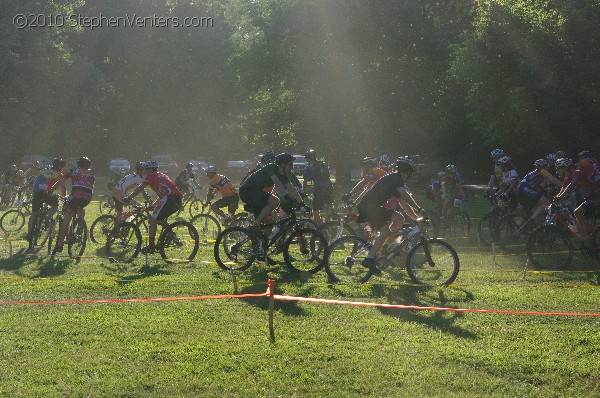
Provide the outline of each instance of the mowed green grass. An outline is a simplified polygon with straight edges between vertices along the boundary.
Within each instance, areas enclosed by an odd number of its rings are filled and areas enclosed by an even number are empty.
[[[256,298],[48,305],[0,305],[0,397],[215,397],[478,396],[600,396],[600,317],[486,314],[396,309],[275,301],[274,335],[269,334],[267,298]],[[212,247],[203,246],[194,264],[166,264],[156,254],[127,265],[113,264],[97,256],[102,246],[90,244],[82,261],[61,258],[14,256],[25,243],[14,241],[10,258],[8,242],[0,242],[0,301],[47,301],[177,297],[266,292],[268,278],[276,279],[276,293],[294,296],[421,306],[527,311],[600,313],[599,268],[579,256],[567,272],[538,273],[531,269],[523,255],[493,254],[490,248],[479,248],[475,239],[452,242],[461,258],[461,271],[454,286],[429,288],[412,284],[402,268],[392,269],[364,285],[329,285],[324,271],[310,277],[290,273],[283,265],[255,265],[237,276],[235,286],[231,274],[220,270],[213,260]],[[89,224],[97,214],[93,202],[87,212]],[[474,215],[486,206],[480,202],[473,211]]]

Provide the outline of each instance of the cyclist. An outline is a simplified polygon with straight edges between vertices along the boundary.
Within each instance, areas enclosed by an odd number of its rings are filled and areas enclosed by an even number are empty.
[[[425,193],[427,198],[431,200],[433,204],[434,210],[437,214],[441,214],[442,208],[442,199],[441,182],[446,176],[446,171],[441,171],[437,173],[436,177],[429,186],[426,187]]]
[[[144,163],[142,173],[143,181],[134,189],[132,193],[122,198],[125,203],[129,202],[140,193],[148,186],[159,196],[153,205],[153,212],[150,217],[149,222],[149,242],[147,246],[142,249],[142,253],[147,254],[155,253],[155,241],[158,224],[164,227],[168,226],[167,218],[181,208],[183,195],[174,182],[164,173],[158,171],[158,165],[155,161],[151,160]]]
[[[26,183],[27,186],[31,186],[33,188],[36,181],[38,177],[42,171],[41,162],[37,160],[24,172],[24,176]]]
[[[496,148],[490,152],[490,156],[492,163],[492,168],[488,185],[488,192],[492,193],[496,191],[500,188],[503,183],[502,177],[503,173],[501,166],[497,164],[499,159],[505,156],[503,149]]]
[[[274,185],[277,189],[279,193],[284,195],[289,201],[303,202],[300,195],[289,179],[289,174],[292,170],[294,157],[288,153],[282,153],[276,156],[275,163],[268,164],[257,170],[249,176],[240,187],[239,192],[240,199],[246,204],[245,208],[255,216],[255,225],[261,225],[264,220],[279,206],[280,200],[276,195],[264,191],[264,189]]]
[[[306,152],[305,157],[308,163],[305,169],[303,177],[303,189],[306,193],[308,182],[313,181],[313,202],[312,206],[313,210],[313,217],[315,222],[320,225],[323,221],[319,212],[324,209],[331,209],[333,201],[333,185],[330,179],[329,169],[324,162],[316,159],[316,152],[313,148]]]
[[[535,169],[524,177],[519,184],[518,191],[519,201],[524,204],[526,208],[531,209],[531,218],[534,219],[540,215],[545,208],[549,205],[548,192],[551,184],[561,189],[562,185],[548,170],[548,162],[544,159],[539,159],[534,162]]]
[[[592,243],[591,239],[592,227],[596,212],[600,206],[600,187],[590,177],[585,171],[580,168],[575,169],[572,161],[568,158],[562,158],[557,160],[556,164],[558,173],[563,180],[563,186],[556,199],[560,200],[568,196],[571,192],[575,192],[580,203],[575,209],[574,213],[578,230],[581,234],[581,238],[584,246],[590,247]]]
[[[557,176],[556,171],[556,166],[555,166],[557,158],[555,153],[550,153],[546,156],[546,160],[548,164],[547,170],[549,173],[555,177]]]
[[[452,164],[446,165],[446,171],[445,175],[441,180],[441,185],[442,213],[445,217],[447,213],[448,208],[456,198],[463,200],[466,198],[462,186],[463,182],[462,177],[458,171],[456,166]]]
[[[497,165],[501,167],[502,173],[502,183],[500,187],[493,197],[501,196],[505,196],[511,199],[513,195],[518,187],[519,179],[518,174],[514,167],[512,163],[512,159],[507,156],[501,156],[497,161]]]
[[[578,168],[582,170],[588,177],[598,185],[600,185],[600,164],[597,159],[592,157],[590,151],[585,150],[578,153]]]
[[[381,178],[385,173],[381,168],[377,167],[376,160],[371,157],[366,157],[361,160],[361,170],[362,178],[351,190],[349,194],[342,196],[343,200],[353,196],[357,192],[362,189],[361,193],[358,196],[355,201],[356,204],[359,204],[367,190],[373,186],[377,180]]]
[[[17,165],[12,165],[7,173],[4,174],[4,188],[2,194],[2,198],[1,202],[5,203],[9,202],[12,197],[13,193],[15,189],[19,185],[21,178],[19,171],[20,171]]]
[[[226,225],[232,220],[233,216],[237,210],[239,202],[239,196],[231,181],[226,176],[217,173],[217,170],[215,166],[211,165],[206,168],[206,174],[209,180],[209,189],[207,195],[207,202],[210,203],[218,191],[222,198],[209,205],[210,207],[217,215],[221,217],[222,222]],[[220,209],[227,206],[229,215],[229,217]]]
[[[193,172],[193,163],[188,163],[185,169],[181,171],[175,180],[175,184],[179,190],[185,195],[190,194],[190,185],[193,183],[198,189],[202,189],[200,185],[197,181]]]
[[[375,263],[375,258],[379,250],[392,232],[401,229],[405,219],[403,214],[385,207],[389,199],[396,198],[405,212],[411,219],[420,220],[418,213],[424,214],[424,210],[417,204],[412,195],[405,185],[416,170],[416,164],[408,157],[400,157],[396,162],[396,172],[385,175],[376,182],[371,189],[366,192],[358,207],[359,216],[358,221],[362,223],[366,223],[375,231],[379,232],[362,264],[375,273],[379,273]]]
[[[56,245],[52,251],[52,255],[62,252],[64,241],[66,235],[71,221],[75,216],[82,221],[86,213],[84,209],[90,202],[92,198],[94,184],[95,178],[92,170],[90,169],[91,163],[90,159],[84,156],[78,159],[75,167],[63,174],[62,178],[54,183],[51,189],[52,190],[62,187],[67,179],[71,179],[72,187],[71,192],[64,205],[63,209],[67,214],[66,218],[61,224],[57,238]]]
[[[111,193],[115,204],[116,216],[120,220],[124,213],[123,210],[124,204],[123,199],[127,194],[128,191],[130,191],[141,184],[143,180],[142,173],[144,169],[144,162],[137,162],[135,165],[135,172],[126,175],[119,180],[112,189]],[[148,202],[152,201],[144,188],[142,192],[144,199]]]
[[[52,168],[48,170],[41,170],[40,174],[38,175],[34,184],[32,202],[32,213],[28,222],[28,240],[29,242],[28,251],[33,250],[32,230],[34,221],[39,214],[44,203],[47,203],[50,207],[45,220],[42,220],[43,224],[47,225],[57,211],[59,203],[57,195],[52,195],[51,187],[63,177],[62,171],[66,164],[64,160],[60,158],[55,158],[52,162]],[[61,187],[61,195],[66,197],[66,189],[63,184]]]
[[[240,186],[244,183],[247,178],[256,171],[264,166],[275,162],[276,157],[274,153],[271,151],[267,151],[262,155],[254,168],[248,171],[242,179],[240,183]]]

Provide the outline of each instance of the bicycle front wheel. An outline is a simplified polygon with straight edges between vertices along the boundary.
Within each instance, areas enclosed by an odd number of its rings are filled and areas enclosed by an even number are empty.
[[[94,220],[90,228],[89,235],[91,242],[96,243],[105,242],[112,229],[114,228],[116,221],[116,217],[110,214],[106,214],[100,216]]]
[[[294,272],[302,272],[315,273],[324,267],[325,256],[327,251],[327,240],[320,232],[313,228],[301,228],[294,231],[286,241],[284,245],[283,252],[284,260],[289,269]]]
[[[130,222],[124,222],[115,226],[108,235],[105,247],[106,247],[106,254],[108,258],[115,262],[122,263],[130,263],[136,258],[141,248],[142,240],[141,232],[137,226]]]
[[[318,227],[319,232],[321,232],[330,243],[344,236],[355,235],[355,232],[344,222],[340,223],[339,221],[330,221],[322,224]]]
[[[221,233],[221,227],[219,222],[216,218],[211,215],[207,214],[197,214],[190,221],[196,229],[198,233],[199,240],[202,245],[213,245],[216,240],[217,236]]]
[[[87,241],[88,234],[87,227],[85,220],[81,219],[75,219],[72,223],[68,239],[68,252],[70,257],[79,257],[83,256],[85,249]]]
[[[159,246],[161,257],[168,262],[188,262],[194,259],[199,249],[199,239],[197,230],[190,222],[184,221],[176,221],[163,229],[159,239]]]
[[[370,278],[371,274],[370,270],[361,263],[366,257],[370,249],[370,243],[364,239],[357,236],[345,236],[331,243],[328,247],[325,264],[325,269],[330,279],[335,282],[350,283],[361,283],[365,282]]]
[[[570,242],[570,238],[552,225],[545,225],[537,228],[531,233],[528,239],[526,248],[528,258],[535,267],[546,270],[561,270],[567,267],[572,261],[574,254],[574,248]]]
[[[408,274],[413,281],[418,284],[431,285],[447,285],[452,283],[456,278],[459,272],[460,265],[458,255],[452,246],[446,242],[440,239],[430,239],[428,240],[422,240],[408,253],[406,266]]]
[[[201,200],[196,198],[196,199],[190,201],[188,205],[188,210],[189,214],[192,218],[198,214],[204,213],[206,205]]]
[[[23,227],[25,223],[25,216],[21,211],[17,210],[8,210],[0,219],[0,227],[4,232],[8,233],[12,233],[20,231]]]
[[[256,252],[259,245],[259,239],[250,229],[235,226],[225,229],[217,238],[214,245],[214,256],[217,263],[223,270],[230,271],[241,271],[245,270],[251,266],[256,257]]]
[[[107,214],[111,212],[114,208],[114,199],[109,195],[105,195],[100,199],[99,204],[99,209],[101,214]]]

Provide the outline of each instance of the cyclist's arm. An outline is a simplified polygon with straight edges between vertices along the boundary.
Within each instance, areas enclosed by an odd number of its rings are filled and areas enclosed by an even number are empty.
[[[146,186],[150,184],[148,183],[150,182],[144,181],[138,185],[133,191],[132,193],[128,195],[123,198],[124,200],[128,200],[133,198],[143,191]]]
[[[216,189],[212,187],[210,187],[207,193],[206,199],[208,203],[209,202],[213,199],[216,194]]]
[[[357,191],[368,183],[368,177],[363,177],[351,190],[349,194],[350,197],[354,195]]]
[[[66,179],[63,177],[55,182],[49,190],[49,191],[53,191],[60,188],[62,196],[66,196],[66,190],[65,183]]]
[[[548,182],[560,188],[562,188],[562,184],[560,181],[550,174],[549,175],[545,177]]]
[[[302,203],[303,201],[302,197],[301,196],[295,186],[291,183],[287,183],[286,185],[287,191],[298,203]]]
[[[409,205],[420,212],[423,210],[417,203],[414,199],[411,193],[404,187],[398,187],[397,190],[400,195],[400,198],[404,201]]]

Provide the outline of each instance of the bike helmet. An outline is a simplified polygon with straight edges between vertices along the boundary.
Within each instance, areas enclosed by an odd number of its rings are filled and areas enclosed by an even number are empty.
[[[279,165],[279,164],[291,162],[296,159],[290,154],[288,153],[282,153],[278,155],[277,155],[275,159],[275,163]]]
[[[156,161],[150,160],[146,162],[145,161],[144,169],[149,170],[158,170],[158,163],[157,165]]]
[[[216,173],[217,168],[215,167],[217,166],[211,165],[209,166],[207,166],[206,170],[205,170],[207,174],[210,173]]]
[[[195,166],[194,165],[193,163],[189,163],[187,164],[186,165],[186,169],[191,169]]]
[[[511,163],[511,158],[508,156],[502,156],[497,160],[497,164],[500,165],[506,165]]]
[[[361,160],[361,165],[365,166],[366,167],[375,167],[376,165],[376,159],[372,157],[366,157]]]
[[[316,160],[316,151],[313,149],[309,149],[305,154],[305,158],[308,160]]]
[[[549,153],[546,158],[548,162],[552,161],[556,161],[557,157],[556,158],[556,154],[552,153]]]
[[[11,167],[11,171],[17,171],[18,169],[19,168],[15,165],[12,165]]]
[[[79,158],[76,163],[77,167],[79,167],[85,169],[89,169],[90,165],[91,167],[91,163],[90,159],[84,156],[84,157]]]
[[[587,159],[591,157],[591,152],[587,150],[584,150],[578,153],[578,159],[582,160],[583,159]]]
[[[441,179],[445,177],[446,176],[446,172],[444,171],[439,171],[437,175],[439,179]]]
[[[500,157],[504,155],[504,151],[501,149],[498,148],[493,150],[490,153],[490,157],[493,158]]]
[[[403,157],[399,157],[396,161],[396,166],[398,170],[398,171],[403,172],[408,171],[412,172],[416,171],[416,165],[412,159],[411,159],[407,156]]]
[[[66,162],[61,158],[54,158],[52,162],[52,168],[56,170],[57,170],[66,166]]]
[[[135,165],[135,170],[139,172],[145,168],[145,162],[137,162]]]
[[[380,164],[387,165],[389,165],[391,161],[389,157],[389,156],[385,155],[381,155],[379,159]]]
[[[561,150],[558,150],[555,154],[557,159],[563,158],[567,158],[568,156],[566,152]]]
[[[573,164],[571,159],[567,158],[559,158],[556,162],[556,168],[571,167],[572,165]]]
[[[544,159],[539,159],[534,162],[534,166],[537,168],[544,168],[544,169],[548,167],[548,162]]]
[[[449,173],[457,173],[457,171],[458,171],[456,166],[452,164],[450,164],[446,166],[446,171]]]
[[[269,150],[262,155],[260,159],[260,163],[264,164],[268,164],[274,162],[276,158],[275,154]]]
[[[35,160],[37,161],[34,161],[33,166],[38,168],[41,167],[41,162],[39,160]]]

